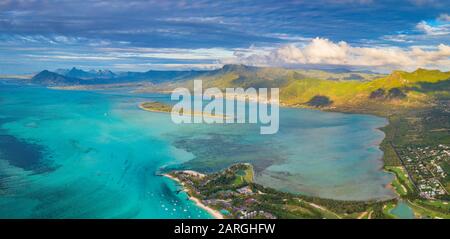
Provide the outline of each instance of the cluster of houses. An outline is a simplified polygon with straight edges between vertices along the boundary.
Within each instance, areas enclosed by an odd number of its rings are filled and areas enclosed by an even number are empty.
[[[214,207],[215,208],[221,208],[220,212],[225,211],[227,215],[223,216],[230,216],[234,218],[243,219],[261,218],[270,219],[276,219],[276,216],[268,212],[261,210],[251,210],[250,206],[258,203],[258,200],[251,196],[255,195],[250,186],[244,186],[246,187],[239,188],[234,191],[228,190],[220,191],[213,196],[219,197],[221,198],[212,198],[206,199],[202,201],[205,205]],[[238,199],[236,198],[242,199],[244,203],[237,205],[233,204],[233,199]]]
[[[209,206],[213,206],[216,208],[221,208],[220,212],[225,211],[229,214],[224,216],[233,216],[234,218],[243,219],[261,218],[270,219],[276,219],[276,216],[268,212],[261,210],[253,210],[249,209],[250,206],[258,203],[258,200],[252,197],[255,193],[250,186],[244,186],[233,191],[229,190],[220,191],[214,195],[223,198],[227,199],[221,199],[215,198],[203,200],[203,203]],[[243,203],[238,206],[233,204],[233,199],[237,198],[243,199]]]
[[[448,194],[443,183],[448,175],[442,167],[441,165],[445,162],[450,162],[450,146],[441,144],[434,147],[429,146],[425,147],[413,147],[411,146],[401,151],[401,156],[408,171],[418,189],[421,196],[425,198],[432,199],[436,198],[436,196]]]
[[[245,211],[241,211],[239,216],[237,217],[240,219],[253,219],[258,217],[259,218],[272,219],[276,219],[277,217],[272,214],[261,210],[259,211],[250,211],[250,212],[243,210]]]
[[[254,194],[252,189],[248,186],[246,186],[241,188],[240,188],[236,190],[239,194],[246,195],[252,195]]]
[[[423,179],[419,181],[418,186],[418,187],[420,191],[420,196],[429,199],[433,199],[437,196],[440,195],[444,195],[447,193],[446,192],[437,179],[433,178],[428,178],[430,179]]]

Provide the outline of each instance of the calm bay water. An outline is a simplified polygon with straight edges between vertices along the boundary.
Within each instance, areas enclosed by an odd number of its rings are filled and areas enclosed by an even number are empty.
[[[400,201],[396,206],[396,207],[389,212],[401,219],[414,219],[415,217],[414,212],[408,204],[404,202]]]
[[[391,179],[390,175],[380,171],[382,153],[376,145],[382,140],[383,134],[375,129],[386,124],[385,119],[363,115],[353,115],[294,109],[282,109],[280,113],[280,132],[275,135],[259,135],[259,126],[238,124],[226,125],[176,125],[171,122],[169,114],[145,112],[137,108],[139,102],[152,100],[167,101],[167,95],[140,95],[124,92],[90,92],[62,91],[0,84],[0,218],[207,218],[211,216],[191,203],[183,193],[177,193],[178,186],[170,180],[156,175],[163,168],[187,168],[208,172],[217,170],[237,162],[249,162],[254,164],[257,172],[256,182],[282,190],[330,198],[359,200],[387,198],[393,197],[393,193],[384,187]]]

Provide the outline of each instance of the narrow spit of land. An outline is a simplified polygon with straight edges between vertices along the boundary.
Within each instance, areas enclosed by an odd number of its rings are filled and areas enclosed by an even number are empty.
[[[139,108],[146,111],[164,113],[171,113],[172,111],[172,107],[171,105],[159,102],[146,102],[139,104]],[[224,120],[229,118],[229,116],[221,114],[210,114],[201,112],[189,111],[183,112],[183,110],[182,109],[179,113],[182,115],[191,116],[195,116],[193,117],[200,116],[214,118],[220,118],[224,119]]]

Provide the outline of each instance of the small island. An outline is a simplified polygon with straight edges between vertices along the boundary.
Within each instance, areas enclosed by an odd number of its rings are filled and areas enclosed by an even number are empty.
[[[153,112],[167,113],[171,113],[172,111],[172,105],[167,104],[154,101],[156,102],[145,102],[140,104],[139,107],[143,110]],[[211,114],[207,113],[197,112],[188,111],[184,112],[182,108],[179,113],[182,115],[196,116],[200,116],[214,118],[223,118],[224,120],[230,118],[230,117],[226,115],[213,113]]]
[[[139,105],[140,108],[147,111],[155,112],[159,112],[170,113],[172,109],[172,106],[168,104],[166,104],[159,102],[144,102]]]

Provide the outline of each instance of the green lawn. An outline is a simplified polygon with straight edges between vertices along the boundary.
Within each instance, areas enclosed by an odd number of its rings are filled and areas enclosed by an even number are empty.
[[[239,170],[236,172],[236,176],[237,176],[234,182],[235,185],[240,185],[244,183],[252,183],[253,181],[254,174],[253,169],[253,167],[249,165],[245,170],[243,169]]]
[[[419,214],[421,217],[426,218],[435,218],[450,219],[450,214],[441,212],[433,208],[430,208],[429,205],[426,205],[427,201],[419,199],[412,201],[408,201],[412,209],[413,209],[415,213]]]
[[[388,216],[388,217],[397,218],[395,215],[391,214],[391,210],[395,208],[397,204],[393,202],[388,202],[390,203],[385,204],[382,209],[384,214]]]
[[[400,196],[405,196],[409,193],[410,193],[414,192],[414,187],[407,174],[405,169],[401,166],[386,166],[384,170],[394,173],[396,177],[395,178],[392,183],[392,185]]]

